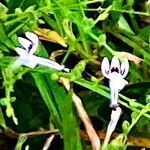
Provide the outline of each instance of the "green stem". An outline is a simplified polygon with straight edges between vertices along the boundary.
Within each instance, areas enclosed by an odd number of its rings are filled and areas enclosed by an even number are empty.
[[[43,12],[42,11],[42,16],[45,20],[49,26],[56,30],[58,33],[60,30],[57,23],[46,14]]]
[[[140,113],[141,110],[139,110],[135,108],[130,107],[128,104],[120,100],[119,99],[119,103],[127,108],[132,109],[130,110],[137,112],[135,113]],[[144,116],[149,119],[150,119],[150,115],[146,113],[144,113],[143,116]]]
[[[146,12],[142,12],[130,10],[126,10],[116,9],[111,9],[111,11],[123,13],[132,14],[146,16],[150,16],[150,14]],[[98,8],[97,11],[102,11],[106,9],[107,8]]]
[[[68,50],[66,54],[63,59],[61,64],[64,64],[69,56],[71,52],[71,51]]]
[[[138,121],[142,115],[146,113],[145,110],[145,108],[143,108],[138,115],[132,122],[128,129],[128,130],[125,134],[127,135],[131,130],[133,127]]]
[[[24,15],[19,16],[21,17],[17,17],[17,18],[10,21],[8,21],[3,25],[8,26],[9,26],[17,22],[19,22],[26,18],[28,18],[28,14]]]
[[[59,72],[58,76],[63,77],[64,77],[70,80],[70,81],[82,86],[95,92],[98,93],[103,96],[109,99],[110,99],[110,94],[105,90],[104,86],[98,85],[97,83],[95,84],[90,81],[88,81],[82,78],[72,79],[72,75],[69,73],[67,73]]]
[[[147,49],[149,52],[149,44],[142,39],[140,37],[136,36],[135,35],[130,33],[125,30],[118,27],[115,27],[115,31],[116,31],[124,35],[133,41],[139,44],[139,46],[141,46],[143,48]]]
[[[91,59],[91,55],[85,52],[83,49],[82,45],[80,43],[76,43],[76,47],[74,47],[78,50],[76,51],[79,51],[81,55],[84,55],[82,56],[86,59]]]
[[[91,83],[91,82],[81,78],[75,80],[71,80],[71,75],[67,73],[68,74],[60,72],[59,75],[59,76],[67,78],[73,82],[84,87],[93,91],[109,99],[110,99],[110,96],[108,92],[109,92],[109,88],[108,88],[104,86],[99,85],[95,84],[97,85]],[[119,103],[128,108],[138,113],[141,111],[141,110],[134,108],[130,106],[126,103],[120,100],[119,99]],[[119,94],[120,97],[128,102],[129,102],[133,99],[131,99],[121,94]],[[148,118],[150,119],[150,115],[145,113],[143,115]],[[144,105],[141,104],[141,108],[144,108]]]
[[[82,15],[83,18],[85,16],[83,8],[81,4],[82,4],[81,0],[78,0],[80,11]]]
[[[119,10],[115,9],[117,10],[110,10],[112,11],[124,13],[133,14],[137,15],[150,16],[150,14],[146,12],[133,11],[129,10],[131,11],[125,10]]]
[[[115,55],[116,52],[110,47],[109,48],[109,44],[108,46],[105,42],[103,45],[112,55]]]
[[[115,55],[115,51],[110,47],[109,46],[108,44],[104,42],[100,42],[100,41],[99,37],[98,37],[91,33],[89,33],[90,36],[98,42],[101,47],[102,45],[113,55]]]
[[[143,16],[150,16],[150,14],[146,12],[133,11],[127,10],[113,9],[109,10],[112,12],[112,11],[115,12],[123,13],[132,14]],[[100,8],[95,9],[97,8],[84,8],[85,11],[99,11],[97,12],[101,11],[100,12],[102,11],[106,11],[104,10],[108,8],[104,8],[98,7]]]
[[[126,37],[121,35],[122,34],[117,33],[114,31],[108,30],[108,32],[109,32],[116,37],[124,42],[128,45],[132,47],[132,48],[137,50],[138,52],[144,56],[149,56],[146,58],[150,57],[150,54],[145,51],[145,49],[144,49],[138,45],[137,44]]]
[[[120,97],[128,102],[129,102],[134,99],[131,99],[121,94],[119,94]]]
[[[6,73],[7,75],[6,70],[2,70],[3,82],[4,80],[5,88],[5,95],[7,100],[10,101],[10,90],[11,92],[10,88],[10,84],[12,83],[9,84],[7,80]]]
[[[23,22],[22,24],[20,24],[12,31],[8,34],[8,37],[10,37],[14,34],[24,26]],[[28,21],[28,20],[27,19],[27,21]]]
[[[139,32],[139,28],[136,20],[134,14],[129,14],[131,20],[135,33],[138,33]]]
[[[102,87],[96,84],[97,85],[92,84],[91,86],[91,82],[81,78],[73,81],[73,82],[77,84],[87,88],[97,93],[98,93],[103,96],[109,99],[110,99],[110,97],[109,93],[108,93],[104,90],[101,88]]]
[[[89,48],[87,44],[85,35],[83,30],[80,29],[80,26],[78,26],[78,28],[81,38],[85,51],[87,54],[90,54]]]
[[[60,35],[63,36],[62,24],[61,26],[62,22],[61,22],[63,17],[64,18],[66,17],[62,15],[66,15],[66,14],[62,14],[60,21],[59,18],[61,16],[55,15],[59,13],[57,11],[56,13],[57,9],[56,11],[54,7],[55,7],[59,6],[57,7],[61,9],[59,10],[58,10],[60,14],[61,11],[62,13],[62,9],[64,13],[66,12],[63,7],[64,6],[62,6],[56,1],[55,0],[55,5],[51,5],[51,6],[53,13],[54,16],[56,20],[59,31]],[[52,2],[51,1],[51,3],[52,3]]]

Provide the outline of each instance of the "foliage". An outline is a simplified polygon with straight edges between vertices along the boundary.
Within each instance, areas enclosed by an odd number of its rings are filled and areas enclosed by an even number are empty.
[[[0,124],[1,130],[5,131],[9,128],[13,131],[8,138],[15,137],[15,142],[12,138],[12,144],[9,146],[7,137],[2,143],[0,140],[0,147],[4,147],[10,149],[42,149],[47,138],[45,134],[38,136],[31,137],[26,133],[34,131],[49,130],[59,129],[55,136],[51,144],[50,149],[78,150],[85,149],[91,149],[91,147],[80,134],[81,130],[84,130],[82,120],[79,119],[77,110],[72,99],[74,92],[81,98],[84,107],[91,119],[95,130],[101,130],[107,127],[110,117],[109,98],[110,100],[110,90],[108,87],[108,81],[102,76],[100,68],[102,58],[105,56],[109,58],[115,55],[122,59],[125,55],[130,61],[130,70],[127,79],[129,83],[121,92],[119,96],[119,102],[123,110],[119,123],[115,131],[121,134],[111,141],[107,149],[129,149],[125,139],[130,135],[137,136],[143,138],[149,138],[150,118],[149,109],[150,111],[150,62],[150,28],[149,24],[150,10],[150,1],[130,0],[125,1],[117,0],[45,0],[17,0],[3,0],[0,4],[0,76],[1,83],[0,93]],[[69,73],[59,71],[39,65],[33,69],[23,66],[13,70],[10,65],[16,60],[17,55],[14,49],[18,45],[17,37],[22,35],[27,31],[35,32],[40,37],[40,44],[36,53],[37,56],[53,59],[71,69]],[[72,86],[68,92],[59,81],[60,77],[68,78]],[[131,148],[136,148],[138,144]]]

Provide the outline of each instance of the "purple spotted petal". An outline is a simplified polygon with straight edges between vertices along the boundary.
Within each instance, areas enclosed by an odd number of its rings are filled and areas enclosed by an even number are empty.
[[[101,67],[102,74],[107,78],[109,78],[110,71],[110,67],[109,60],[108,61],[107,57],[105,57],[102,62]]]
[[[20,37],[18,37],[19,42],[27,52],[28,54],[31,50],[30,51],[31,46],[32,45],[34,44],[30,41],[24,38]]]
[[[119,73],[120,71],[120,63],[118,59],[118,57],[114,56],[112,59],[110,69],[111,73],[115,72]]]
[[[129,63],[127,58],[125,58],[121,64],[120,71],[120,75],[121,73],[122,78],[126,77],[126,76],[128,73],[129,67]]]
[[[38,36],[37,35],[31,32],[26,32],[25,34],[28,39],[32,42],[32,43],[33,44],[28,46],[28,50],[30,50],[30,55],[34,54],[34,53],[36,50],[38,46],[38,41],[39,43]]]

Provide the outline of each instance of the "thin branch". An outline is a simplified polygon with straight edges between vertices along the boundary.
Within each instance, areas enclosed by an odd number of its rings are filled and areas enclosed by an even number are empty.
[[[54,134],[56,134],[60,131],[58,129],[48,130],[44,130],[40,131],[42,130],[36,131],[35,131],[24,133],[18,133],[9,128],[8,128],[4,130],[3,133],[4,136],[9,137],[15,139],[13,138],[18,138],[20,136],[26,136],[27,138],[31,138],[39,135]]]
[[[43,149],[41,150],[48,150],[49,146],[50,148],[51,143],[55,136],[56,135],[51,135],[47,140],[45,144],[44,145]]]

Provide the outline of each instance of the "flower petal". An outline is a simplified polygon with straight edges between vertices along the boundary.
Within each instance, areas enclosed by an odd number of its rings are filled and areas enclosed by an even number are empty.
[[[119,76],[119,73],[117,78],[117,76],[116,74],[116,78],[110,79],[109,85],[111,89],[117,89],[119,91],[123,89],[126,84],[128,84],[128,82],[124,79]]]
[[[37,48],[38,46],[38,41],[39,43],[38,36],[37,35],[31,32],[26,32],[25,34],[28,39],[33,43],[34,47],[35,48],[31,50],[30,53],[31,54],[33,54]]]
[[[31,55],[29,56],[21,58],[23,57],[18,58],[22,61],[22,65],[32,68],[35,68],[38,63],[37,62],[34,58],[34,55]]]
[[[128,73],[129,67],[129,63],[127,58],[125,58],[121,64],[120,71],[120,75],[121,73],[122,78],[126,77],[126,76]]]
[[[113,111],[112,109],[111,115],[111,119],[108,125],[106,135],[104,140],[103,147],[107,147],[107,145],[113,132],[115,129],[119,119],[121,115],[121,108],[120,107],[116,107]]]
[[[37,64],[38,63],[33,61],[29,59],[28,60],[24,60],[23,62],[23,66],[24,65],[31,68],[35,68]]]
[[[110,107],[115,106],[119,105],[118,104],[118,89],[111,88],[111,102]]]
[[[110,69],[111,73],[114,72],[120,73],[120,63],[118,59],[118,57],[114,56],[112,59]]]
[[[15,48],[15,50],[18,54],[19,55],[22,57],[26,57],[27,55],[27,51],[25,49],[19,48]]]
[[[33,49],[34,45],[32,42],[24,38],[20,37],[18,37],[18,40],[21,45],[26,49],[27,53],[31,53],[30,51]],[[33,54],[34,53],[32,53],[32,54]]]
[[[109,61],[107,57],[104,57],[104,58],[101,64],[101,70],[103,75],[107,78],[109,78],[110,68],[110,66]]]
[[[63,65],[61,65],[54,61],[48,59],[35,56],[33,56],[33,59],[39,64],[52,68],[58,70],[64,70],[65,68],[65,66]]]

